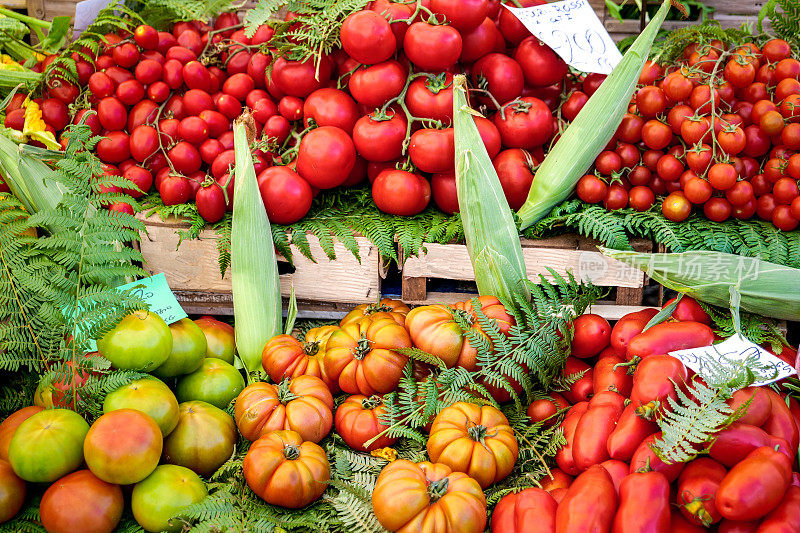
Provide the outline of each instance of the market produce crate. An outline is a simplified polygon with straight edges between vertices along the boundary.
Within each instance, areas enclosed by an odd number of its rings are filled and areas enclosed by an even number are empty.
[[[703,4],[709,7],[713,7],[714,11],[707,17],[719,22],[723,28],[738,27],[745,23],[756,25],[759,12],[765,3],[765,0],[703,0]],[[624,38],[638,35],[641,31],[639,19],[619,21],[610,14],[606,6],[605,0],[588,0],[607,30],[614,40],[618,41]],[[667,20],[661,28],[668,30],[672,30],[686,27],[700,23],[700,20]],[[658,3],[651,0],[650,5],[654,5]]]
[[[315,236],[309,234],[308,238],[315,262],[305,257],[292,245],[293,266],[284,257],[278,257],[282,296],[288,297],[292,286],[306,318],[325,318],[330,314],[357,304],[377,301],[381,283],[381,258],[377,249],[367,238],[357,237],[361,262],[340,243],[335,243],[336,260],[328,259]],[[148,232],[142,236],[140,247],[145,261],[144,268],[151,273],[164,272],[168,283],[188,313],[194,314],[211,313],[230,314],[232,309],[230,268],[222,278],[218,265],[217,237],[212,230],[203,230],[198,239],[180,241],[177,231],[188,228],[188,224],[174,219],[163,221],[157,214],[143,219]]]
[[[594,311],[610,319],[616,319],[627,313],[642,307],[646,276],[642,271],[606,257],[597,250],[598,241],[575,235],[565,235],[546,239],[522,239],[523,254],[529,279],[537,280],[540,274],[550,279],[549,267],[562,276],[570,272],[579,280],[589,280],[597,286],[613,288],[614,300],[595,306]],[[446,290],[437,290],[433,286],[443,279],[455,282],[474,282],[474,274],[466,246],[462,244],[438,244],[426,243],[426,253],[406,258],[402,263],[402,299],[411,304],[452,303],[470,298],[475,292],[474,284],[464,291]],[[636,251],[650,252],[654,249],[651,240],[635,239],[630,242]]]

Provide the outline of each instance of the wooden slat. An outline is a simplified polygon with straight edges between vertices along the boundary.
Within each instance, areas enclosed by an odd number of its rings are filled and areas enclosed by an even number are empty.
[[[280,276],[281,291],[284,296],[288,296],[293,284],[298,299],[360,303],[376,301],[380,290],[379,269],[379,254],[377,248],[364,237],[357,237],[361,263],[340,243],[335,243],[336,260],[332,261],[327,258],[315,236],[309,234],[308,239],[316,263],[303,256],[296,247],[292,246],[295,272]],[[140,247],[145,260],[145,268],[150,272],[164,272],[170,287],[176,290],[218,293],[231,293],[230,269],[224,278],[220,277],[215,235],[210,231],[203,231],[199,239],[183,241],[178,249],[179,238],[175,231],[182,226],[166,224],[158,220],[146,219],[147,234],[142,237]]]
[[[530,247],[523,247],[523,254],[526,265],[526,273],[530,279],[538,279],[540,274],[551,280],[550,268],[564,276],[569,270],[578,278],[592,281],[597,286],[642,287],[644,282],[644,274],[639,270],[607,257],[597,251]],[[403,276],[407,278],[418,278],[423,277],[462,280],[474,280],[474,273],[465,245],[454,245],[426,244],[427,254],[408,258],[403,264]]]

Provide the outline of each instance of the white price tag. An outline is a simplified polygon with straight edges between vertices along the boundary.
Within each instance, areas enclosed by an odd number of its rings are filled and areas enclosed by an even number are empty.
[[[526,26],[531,33],[552,48],[566,63],[583,72],[609,74],[622,58],[622,55],[587,0],[566,0],[524,8],[517,8],[502,4],[510,11]]]
[[[706,380],[715,376],[715,369],[719,367],[729,367],[744,363],[756,377],[756,381],[751,385],[762,386],[796,374],[796,370],[784,361],[743,337],[735,335],[722,342],[711,346],[670,352],[670,355],[680,360],[689,368]]]
[[[74,30],[73,34],[76,37],[82,33],[97,17],[100,10],[108,6],[111,2],[111,0],[84,0],[77,3],[75,9]]]

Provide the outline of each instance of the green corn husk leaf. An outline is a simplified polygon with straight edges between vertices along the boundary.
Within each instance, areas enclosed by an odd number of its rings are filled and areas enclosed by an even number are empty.
[[[236,120],[234,127],[235,168],[233,213],[231,232],[231,273],[237,350],[248,371],[262,370],[261,356],[264,345],[272,337],[281,333],[281,299],[276,258],[270,225],[257,184],[249,141],[256,131],[252,116],[246,113]]]
[[[466,77],[458,74],[454,79],[454,99],[455,161],[457,193],[467,248],[473,266],[479,294],[495,296],[507,302],[513,301],[511,294],[523,291],[529,300],[530,294],[524,281],[527,277],[518,230],[495,169],[483,143],[473,117],[476,112],[470,108],[467,99]]]
[[[44,209],[54,209],[63,198],[63,192],[61,185],[49,178],[55,173],[48,165],[41,160],[20,152],[20,146],[4,135],[0,134],[0,172],[2,176],[14,195],[22,202],[30,213],[34,213]]]
[[[537,171],[525,203],[518,212],[522,230],[529,227],[548,214],[554,206],[558,205],[572,194],[578,181],[591,166],[596,158],[612,138],[628,109],[628,105],[655,37],[669,10],[670,0],[664,0],[659,10],[600,87],[591,97],[576,118],[569,126],[548,154]]]
[[[763,261],[757,258],[710,251],[691,251],[680,253],[669,253],[653,254],[614,250],[600,247],[601,251],[610,257],[643,270],[652,278],[664,286],[686,294],[705,303],[722,307],[730,307],[738,302],[731,302],[732,293],[741,297],[738,306],[741,310],[762,316],[785,320],[800,321],[800,269]]]

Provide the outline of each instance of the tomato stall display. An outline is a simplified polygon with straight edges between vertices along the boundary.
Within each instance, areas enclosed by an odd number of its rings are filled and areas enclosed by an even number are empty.
[[[602,203],[609,211],[629,207],[644,212],[655,203],[656,196],[666,197],[661,206],[663,216],[674,221],[683,221],[695,209],[713,222],[723,222],[730,218],[741,219],[760,218],[785,231],[796,229],[800,220],[800,155],[794,155],[800,148],[800,116],[795,108],[800,99],[799,64],[796,53],[783,39],[770,39],[757,46],[754,42],[732,44],[715,39],[700,43],[689,43],[674,61],[663,63],[648,62],[639,79],[640,86],[614,138],[595,161],[594,170],[578,182],[577,195],[585,202]]]

